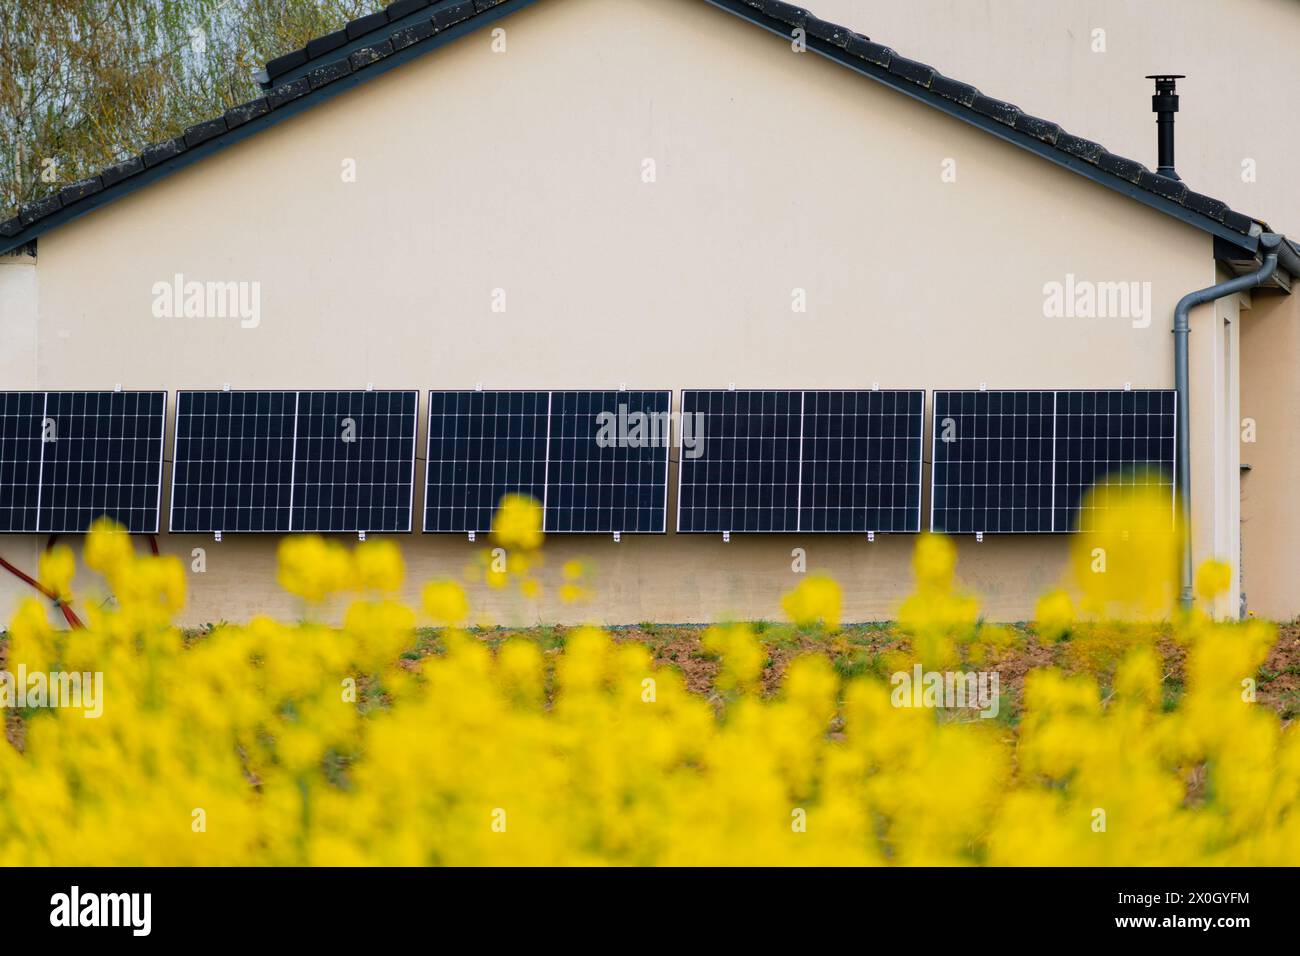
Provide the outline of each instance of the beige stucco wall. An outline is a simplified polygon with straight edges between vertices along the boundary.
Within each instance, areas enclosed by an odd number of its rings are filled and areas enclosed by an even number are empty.
[[[1300,298],[1255,294],[1250,297],[1250,308],[1241,311],[1241,342],[1243,373],[1241,393],[1242,428],[1239,447],[1242,464],[1251,466],[1242,479],[1241,525],[1243,582],[1249,610],[1262,617],[1287,621],[1300,615],[1300,588],[1297,583],[1297,534],[1300,530],[1300,505],[1296,502],[1300,481],[1300,442],[1295,423],[1300,420],[1300,378],[1295,371],[1300,352]]]
[[[359,388],[517,388],[863,387],[966,388],[1172,386],[1170,316],[1180,295],[1216,279],[1209,237],[816,57],[795,54],[777,40],[695,0],[568,0],[539,4],[505,21],[509,52],[495,55],[479,33],[340,97],[40,239],[36,383],[45,388]],[[736,536],[658,537],[552,537],[546,579],[571,555],[593,559],[599,600],[581,609],[480,593],[480,606],[497,620],[698,621],[734,615],[778,617],[780,593],[792,586],[791,548],[845,583],[848,619],[889,617],[910,585],[910,537]],[[274,587],[273,538],[161,536],[163,551],[185,557],[204,546],[208,571],[191,575],[190,623],[295,609]],[[1067,537],[993,537],[960,541],[962,577],[984,593],[991,618],[1022,619],[1062,569]],[[244,330],[235,319],[158,319],[151,314],[153,285],[181,272],[187,279],[260,282],[261,324]],[[1086,280],[1151,282],[1151,321],[1043,318],[1043,284],[1070,274]],[[1226,462],[1207,425],[1222,398],[1199,376],[1196,397],[1198,558],[1216,552],[1211,489]],[[478,546],[452,536],[402,536],[414,579],[459,574]],[[1193,334],[1194,365],[1214,368],[1213,336]],[[0,553],[31,561],[33,541],[4,537]],[[793,289],[807,289],[808,312],[791,312]],[[0,610],[8,612],[17,591],[0,584]],[[493,290],[505,289],[507,312],[492,312]],[[957,182],[942,181],[945,160],[956,160]],[[642,182],[645,160],[656,162],[656,182]],[[346,161],[355,160],[356,182],[341,176]],[[1216,320],[1202,308],[1196,328]]]

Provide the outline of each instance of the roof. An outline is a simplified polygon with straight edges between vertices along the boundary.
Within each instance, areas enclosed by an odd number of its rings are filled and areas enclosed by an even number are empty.
[[[142,152],[44,198],[21,206],[18,215],[0,224],[0,253],[16,248],[42,234],[176,170],[530,4],[536,0],[398,0],[385,9],[350,22],[343,28],[269,62],[261,81],[265,95],[190,127],[180,136],[149,146]],[[807,48],[972,125],[1254,254],[1267,224],[1231,209],[1222,201],[1189,189],[1184,182],[1156,174],[1138,161],[1109,152],[1099,144],[1066,131],[1056,123],[1032,115],[851,30],[781,0],[705,0],[789,40],[795,29],[803,29]]]

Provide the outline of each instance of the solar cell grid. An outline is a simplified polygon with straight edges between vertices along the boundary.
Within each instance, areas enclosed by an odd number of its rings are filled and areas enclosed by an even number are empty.
[[[525,494],[541,502],[545,495],[547,431],[550,396],[546,391],[437,391],[430,393],[424,530],[430,532],[488,532],[501,497],[511,493]]]
[[[100,392],[0,392],[0,532],[82,533],[98,518],[106,515],[134,534],[158,531],[166,395],[162,392]]]
[[[682,393],[683,420],[702,415],[703,454],[693,458],[683,446],[679,469],[678,524],[679,532],[913,532],[919,530],[924,392],[887,390],[798,391],[688,390]]]
[[[1175,393],[1169,390],[1042,390],[1038,391],[939,391],[934,397],[931,529],[951,533],[1023,533],[1062,532],[1093,528],[1097,511],[1107,506],[1110,485],[1151,484],[1169,491],[1171,523],[1173,510]],[[1086,497],[1090,488],[1105,480],[1094,496]]]
[[[667,391],[557,391],[552,393],[544,507],[546,532],[628,533],[659,533],[665,530],[671,393]]]

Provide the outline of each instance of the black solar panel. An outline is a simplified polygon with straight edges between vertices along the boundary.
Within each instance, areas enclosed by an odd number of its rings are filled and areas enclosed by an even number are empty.
[[[528,494],[543,504],[544,530],[549,532],[660,533],[665,530],[671,392],[665,391],[574,391],[455,391],[431,393],[424,529],[429,532],[487,532],[501,497],[508,493]]]
[[[45,392],[0,392],[0,532],[37,532],[42,446],[41,438],[45,404]]]
[[[1128,484],[1152,483],[1169,489],[1172,521],[1174,453],[1174,392],[1166,390],[1035,391],[936,391],[934,398],[931,530],[950,533],[1039,533],[1078,530],[1081,499],[1089,488],[1103,478]]]
[[[681,440],[679,462],[678,532],[914,532],[919,530],[924,392],[914,391],[687,390],[682,393],[682,433],[689,427],[703,440],[696,452]]]
[[[542,502],[546,485],[546,457],[550,393],[543,391],[438,391],[430,393],[424,530],[428,532],[487,532],[500,499],[508,493],[526,494]]]
[[[292,525],[294,531],[331,532],[371,531],[410,532],[418,394],[414,391],[315,391],[298,393]]]
[[[0,531],[23,532],[78,533],[86,531],[97,517],[108,516],[133,533],[152,533],[158,531],[166,397],[165,392],[18,392],[0,394]]]
[[[414,459],[417,392],[182,391],[178,394],[170,522],[172,532],[409,531]]]
[[[552,532],[604,532],[661,533],[666,530],[666,500],[670,431],[671,391],[560,391],[551,393],[550,437],[546,471],[545,530]]]
[[[1105,478],[1108,486],[1153,485],[1169,495],[1171,514],[1174,503],[1175,417],[1176,392],[1169,390],[1135,390],[1127,391],[1063,391],[1056,393],[1055,491],[1055,526],[1057,530],[1092,530],[1097,509],[1105,507],[1108,489],[1102,489],[1084,504],[1087,489]]]

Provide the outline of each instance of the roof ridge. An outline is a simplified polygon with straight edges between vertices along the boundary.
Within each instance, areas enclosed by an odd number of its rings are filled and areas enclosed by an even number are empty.
[[[269,63],[264,95],[186,129],[182,135],[148,146],[141,152],[43,198],[21,205],[17,215],[0,223],[0,252],[11,250],[60,223],[76,217],[184,165],[412,58],[536,1],[530,0],[399,0]],[[803,30],[810,47],[851,68],[1122,193],[1252,251],[1267,224],[1229,208],[1225,202],[1191,190],[1185,183],[1157,174],[1138,161],[1108,152],[1104,147],[942,73],[846,27],[822,20],[804,8],[779,0],[705,0],[785,37],[793,29]]]

